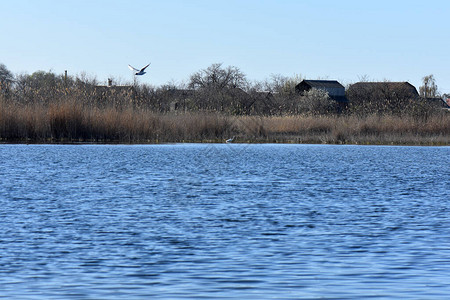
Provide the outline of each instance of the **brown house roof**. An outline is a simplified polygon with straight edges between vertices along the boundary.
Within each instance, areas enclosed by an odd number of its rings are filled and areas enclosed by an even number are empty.
[[[350,86],[348,90],[350,93],[356,91],[362,91],[370,93],[374,93],[393,94],[408,96],[412,98],[415,98],[419,96],[418,92],[414,86],[407,82],[359,82]]]

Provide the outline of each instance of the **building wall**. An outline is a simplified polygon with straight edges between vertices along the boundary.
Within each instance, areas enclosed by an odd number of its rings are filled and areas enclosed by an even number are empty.
[[[324,90],[326,90],[330,96],[345,96],[345,88],[324,88]]]

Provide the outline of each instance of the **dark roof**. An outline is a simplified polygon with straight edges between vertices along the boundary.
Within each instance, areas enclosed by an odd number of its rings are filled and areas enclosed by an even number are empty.
[[[450,107],[446,100],[445,99],[434,97],[436,98],[425,98],[428,102],[429,103],[434,106],[439,107],[448,108]]]
[[[295,86],[296,92],[300,92],[307,91],[311,89],[326,90],[330,94],[328,94],[330,98],[340,103],[347,103],[348,101],[345,95],[345,87],[335,80],[304,80]]]
[[[354,89],[363,89],[367,91],[371,90],[380,89],[386,89],[390,91],[400,91],[407,92],[412,95],[417,96],[418,96],[418,92],[414,86],[407,82],[357,82],[349,87],[349,90]]]
[[[245,98],[249,97],[248,93],[243,90],[244,89],[238,88],[232,88],[228,90],[228,92],[231,96],[236,97],[241,97]]]
[[[195,91],[194,90],[186,89],[169,89],[161,93],[165,96],[175,98],[181,98],[181,99],[193,96],[195,93]]]
[[[305,83],[308,85],[312,88],[320,89],[329,88],[343,88],[345,87],[338,82],[339,81],[333,80],[304,80],[299,84],[304,83]]]

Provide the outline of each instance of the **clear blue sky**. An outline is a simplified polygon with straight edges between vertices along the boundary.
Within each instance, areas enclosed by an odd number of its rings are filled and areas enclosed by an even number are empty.
[[[48,1],[2,0],[0,12],[0,61],[15,73],[30,73],[40,70],[62,73],[66,70],[73,76],[83,72],[103,82],[109,77],[131,82],[132,76],[127,64],[139,67],[152,62],[147,74],[140,78],[140,82],[156,85],[172,82],[179,83],[188,81],[190,74],[217,62],[238,67],[252,80],[263,80],[273,74],[289,76],[299,74],[310,79],[336,79],[345,84],[355,82],[364,75],[373,80],[409,81],[418,88],[424,75],[433,74],[441,92],[450,93],[450,1],[446,0],[388,0],[367,1],[295,0],[204,0],[124,1],[107,0]]]

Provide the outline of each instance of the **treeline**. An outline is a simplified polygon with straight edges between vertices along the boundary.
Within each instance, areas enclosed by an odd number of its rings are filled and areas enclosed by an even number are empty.
[[[187,85],[167,85],[156,87],[138,83],[117,85],[113,81],[108,85],[102,85],[95,79],[84,76],[69,76],[41,71],[30,74],[14,75],[0,64],[0,142],[97,142],[106,143],[213,142],[219,142],[236,135],[236,141],[248,142],[344,143],[450,144],[450,119],[449,114],[428,104],[424,99],[389,93],[379,94],[360,88],[349,92],[349,106],[342,112],[325,91],[313,90],[300,94],[294,88],[301,78],[291,78],[275,75],[263,82],[251,83],[237,67],[224,67],[220,64],[214,64],[207,68],[192,74]]]
[[[145,109],[155,113],[208,111],[234,115],[262,115],[267,116],[298,115],[326,115],[339,113],[364,115],[377,113],[386,114],[425,116],[436,112],[435,107],[426,101],[425,97],[420,97],[412,86],[413,94],[408,86],[397,86],[388,82],[374,86],[366,86],[362,84],[351,85],[347,90],[348,103],[344,110],[324,90],[316,90],[300,93],[294,87],[303,79],[299,76],[291,78],[280,75],[274,75],[262,82],[250,82],[237,67],[224,67],[220,64],[214,64],[191,75],[187,84],[178,85],[170,84],[157,87],[135,82],[130,84],[116,84],[112,78],[107,85],[101,85],[96,79],[85,76],[68,76],[64,74],[57,75],[51,72],[39,71],[30,74],[13,75],[5,66],[0,64],[0,95],[3,101],[23,105],[37,103],[46,105],[60,101],[70,100],[91,107],[102,108],[107,107]]]
[[[58,75],[51,72],[39,71],[29,74],[14,75],[6,69],[5,65],[0,65],[0,95],[4,101],[24,105],[35,103],[48,104],[69,99],[74,100],[83,105],[100,108],[105,107],[146,109],[156,113],[208,111],[236,115],[256,114],[261,115],[295,113],[297,105],[293,79],[276,75],[262,83],[250,83],[242,72],[236,67],[223,68],[221,64],[214,64],[206,69],[192,74],[188,83],[178,85],[168,84],[157,87],[145,84],[131,83],[118,83],[113,79],[109,79],[107,85],[101,84],[95,79],[83,75],[77,76]]]

